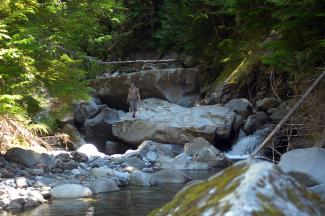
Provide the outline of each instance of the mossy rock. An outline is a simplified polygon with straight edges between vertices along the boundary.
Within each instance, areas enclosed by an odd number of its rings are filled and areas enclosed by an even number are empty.
[[[322,215],[325,207],[325,202],[315,194],[307,190],[293,179],[282,172],[279,168],[272,164],[267,162],[239,162],[212,177],[208,180],[202,183],[196,184],[190,187],[183,192],[177,194],[172,201],[168,203],[160,209],[154,211],[149,215],[224,215],[227,213],[233,215]]]

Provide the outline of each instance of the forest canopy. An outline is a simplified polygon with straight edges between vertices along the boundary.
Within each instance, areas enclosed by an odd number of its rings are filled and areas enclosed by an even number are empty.
[[[209,69],[217,76],[230,65],[238,65],[249,52],[259,50],[258,59],[264,64],[292,77],[307,73],[324,64],[325,50],[325,2],[320,0],[151,0],[140,1],[136,0],[2,0],[0,6],[0,114],[20,115],[28,118],[32,117],[50,103],[56,105],[52,110],[63,110],[76,100],[87,99],[89,92],[87,85],[87,79],[94,76],[95,72],[90,67],[84,56],[93,56],[103,60],[124,59],[139,51],[152,50],[163,52],[172,50],[194,56],[202,64],[208,65]]]

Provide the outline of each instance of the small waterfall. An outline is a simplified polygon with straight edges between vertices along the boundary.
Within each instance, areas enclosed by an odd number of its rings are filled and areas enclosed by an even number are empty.
[[[237,159],[243,158],[247,158],[250,154],[254,152],[254,151],[262,142],[267,135],[271,130],[273,128],[269,127],[264,127],[266,128],[260,129],[258,130],[251,135],[245,136],[243,131],[239,134],[238,141],[233,145],[231,150],[226,153],[226,155],[230,158],[239,158]]]

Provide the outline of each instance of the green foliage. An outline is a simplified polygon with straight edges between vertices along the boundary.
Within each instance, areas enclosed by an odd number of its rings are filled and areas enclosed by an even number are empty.
[[[227,68],[229,64],[238,65],[249,51],[262,46],[265,52],[259,58],[263,63],[283,72],[291,74],[307,72],[312,68],[323,63],[325,55],[324,44],[325,33],[323,26],[325,22],[325,2],[321,0],[310,0],[306,1],[296,0],[259,0],[255,1],[245,0],[200,0],[196,1],[182,0],[165,0],[160,9],[161,28],[155,35],[158,46],[163,49],[175,48],[180,51],[189,52],[203,60],[204,64],[209,65],[215,71],[221,71]]]
[[[295,76],[308,72],[309,70],[324,63],[325,51],[325,32],[323,26],[325,22],[325,2],[321,0],[195,0],[136,0],[130,1],[108,0],[2,0],[0,7],[0,113],[21,113],[28,117],[32,117],[49,104],[45,102],[51,99],[57,113],[69,107],[74,100],[87,99],[88,91],[86,79],[93,78],[106,69],[98,61],[108,59],[124,59],[139,51],[151,51],[154,47],[164,51],[172,48],[182,52],[189,53],[198,59],[211,73],[209,79],[224,80],[227,74],[237,74],[236,70],[251,51],[259,50],[256,62],[260,62],[277,70]],[[93,60],[86,56],[95,56]]]
[[[26,117],[26,113],[24,109],[24,108],[17,102],[23,98],[19,95],[0,95],[0,115],[8,114],[16,116]]]
[[[123,3],[116,0],[73,0],[69,1],[49,0],[38,1],[34,0],[3,0],[0,6],[0,114],[8,114],[12,115],[19,114],[28,119],[50,104],[44,102],[50,99],[54,105],[52,111],[58,113],[63,109],[70,106],[74,100],[87,99],[89,90],[87,86],[86,78],[94,75],[92,70],[88,75],[83,59],[86,54],[92,54],[104,58],[108,55],[107,51],[112,39],[112,35],[119,27],[125,18]],[[41,127],[36,127],[39,131]]]

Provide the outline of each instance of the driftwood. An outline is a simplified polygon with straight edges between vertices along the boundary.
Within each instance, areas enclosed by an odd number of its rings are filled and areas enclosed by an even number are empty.
[[[32,135],[28,130],[26,130],[15,123],[16,122],[9,118],[8,117],[7,121],[10,125],[13,128],[22,135],[23,135],[26,140],[31,143],[33,143],[33,141],[42,145],[48,150],[52,150],[51,149],[50,145],[41,139],[36,136]]]
[[[179,60],[177,59],[164,59],[162,60],[138,60],[122,61],[117,61],[106,62],[104,61],[100,63],[102,64],[121,64],[138,63],[166,63],[175,62],[179,62]]]
[[[319,76],[312,84],[308,89],[302,96],[299,100],[280,122],[277,125],[272,131],[264,140],[260,146],[250,155],[249,159],[254,159],[254,158],[266,145],[272,138],[281,128],[286,121],[290,119],[290,118],[299,108],[305,101],[307,98],[315,88],[322,80],[325,76],[325,71],[323,71]]]
[[[96,57],[90,56],[84,56],[84,58],[85,58],[92,61],[96,61],[101,64],[123,64],[140,63],[167,63],[176,62],[180,62],[180,60],[176,59],[164,59],[158,60],[160,59],[148,60],[137,60],[119,61],[112,61],[108,62],[104,61],[101,60]],[[62,51],[71,55],[73,55],[77,54],[77,51],[72,51],[65,48],[61,46],[55,46]]]

